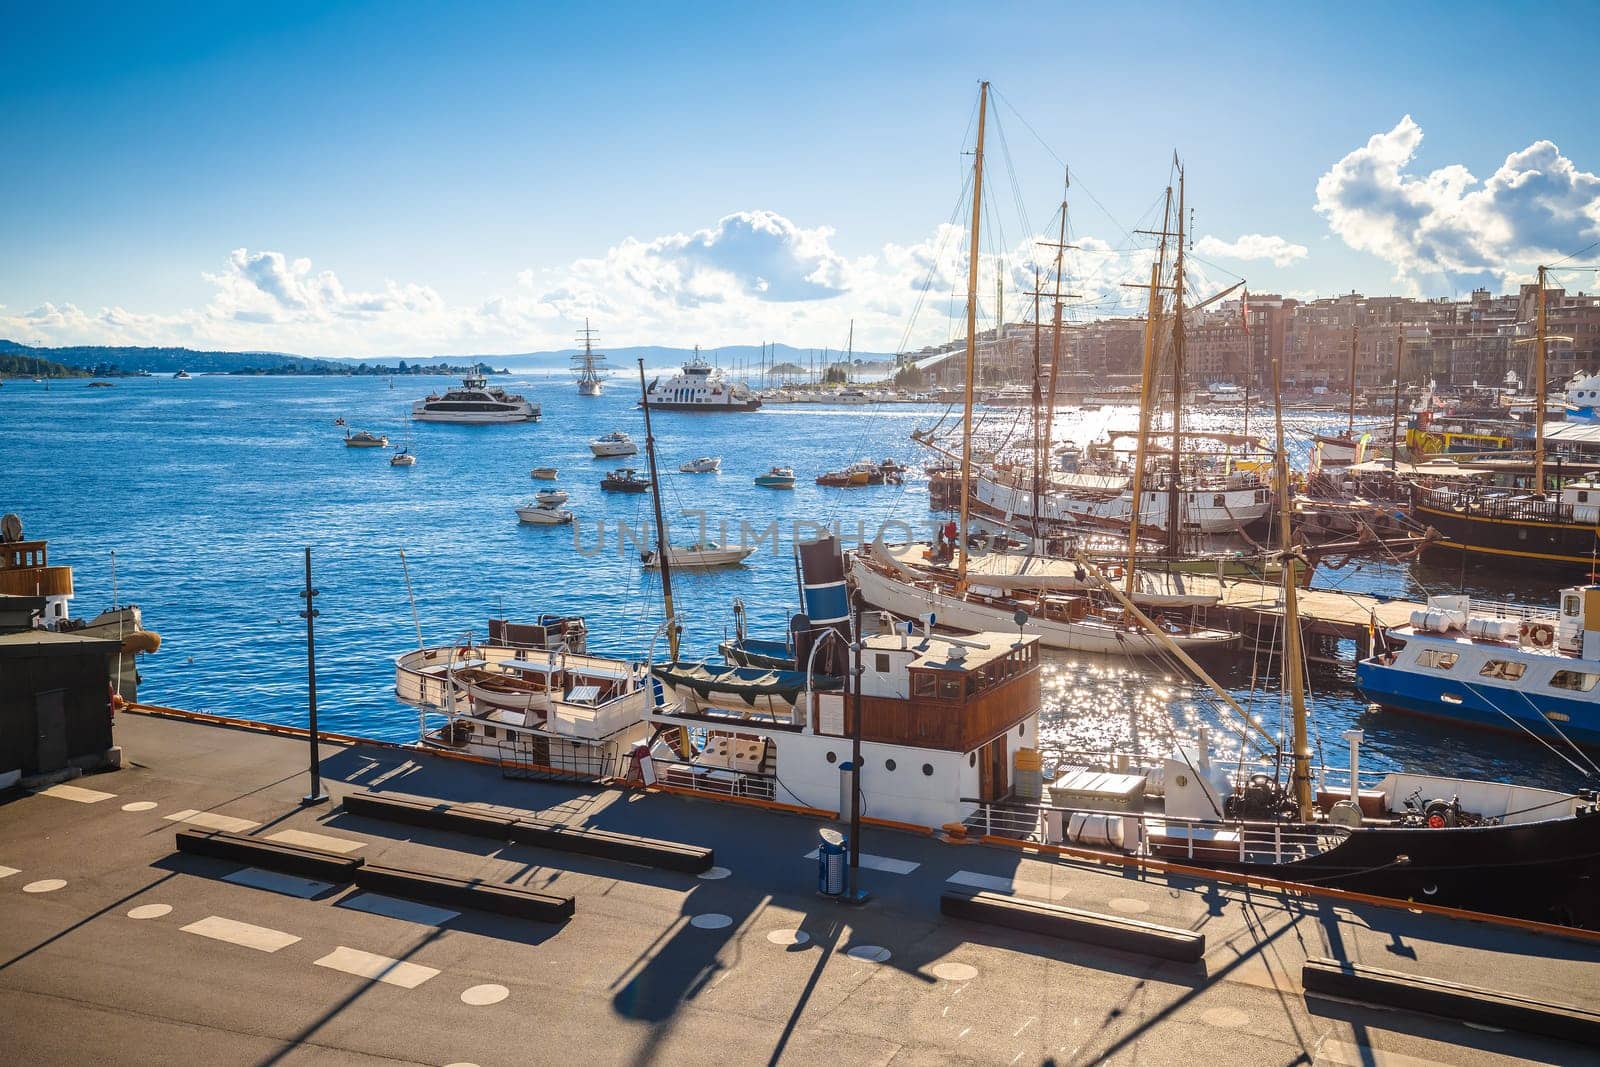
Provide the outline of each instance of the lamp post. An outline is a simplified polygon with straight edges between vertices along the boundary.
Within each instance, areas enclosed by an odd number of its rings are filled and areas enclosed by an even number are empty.
[[[299,615],[306,620],[309,724],[310,791],[301,801],[302,805],[309,806],[328,801],[328,795],[321,788],[314,649],[314,620],[320,613],[313,607],[313,598],[319,593],[312,585],[311,550],[308,545],[304,550],[305,588],[300,594],[305,601],[307,607]]]
[[[851,670],[853,678],[852,713],[852,766],[850,828],[850,867],[849,888],[844,898],[849,904],[865,904],[870,897],[859,885],[862,785],[861,787],[863,722],[862,707],[862,684],[864,675],[863,652],[865,641],[862,629],[862,610],[859,600],[856,607],[855,638],[850,647],[853,654]]]

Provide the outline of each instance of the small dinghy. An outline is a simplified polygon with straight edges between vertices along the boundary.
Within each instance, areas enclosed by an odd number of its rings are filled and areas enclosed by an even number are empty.
[[[673,568],[702,568],[740,564],[754,552],[755,548],[725,547],[714,542],[704,542],[685,547],[671,546],[667,549],[668,560]],[[646,568],[654,569],[660,566],[659,554],[654,551],[641,552],[641,561]]]

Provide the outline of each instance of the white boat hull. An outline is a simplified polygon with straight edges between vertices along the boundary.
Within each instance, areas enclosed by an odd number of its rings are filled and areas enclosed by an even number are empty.
[[[847,574],[871,606],[908,618],[924,617],[933,612],[938,626],[973,632],[1015,630],[1014,609],[971,600],[936,588],[914,586],[899,578],[892,579],[850,557],[847,563]],[[1022,632],[1037,635],[1047,648],[1128,657],[1152,657],[1166,653],[1166,645],[1141,627],[1122,627],[1091,619],[1075,622],[1030,618]],[[1172,642],[1192,653],[1229,647],[1238,641],[1237,635],[1223,631],[1205,630],[1168,636]]]
[[[1270,496],[1263,487],[1180,491],[1181,528],[1206,533],[1232,533],[1267,517],[1271,510]],[[1127,489],[1112,493],[1046,491],[1038,517],[1063,522],[1090,522],[1104,526],[1128,527],[1133,515],[1132,493]],[[1032,515],[1032,490],[1001,484],[985,476],[978,477],[975,493],[979,501],[1011,517]],[[1169,494],[1165,489],[1145,490],[1139,516],[1140,526],[1154,530],[1167,530]]]
[[[554,507],[524,507],[516,509],[519,521],[526,524],[543,525],[561,525],[570,524],[574,517],[572,512]]]
[[[682,549],[668,548],[672,568],[701,568],[736,565],[741,563],[753,553],[754,549],[734,548],[694,551]],[[645,568],[654,569],[659,568],[659,560],[656,553],[652,553],[644,562]]]
[[[578,392],[580,396],[598,397],[602,395],[603,389],[603,384],[599,381],[580,381],[578,384]]]
[[[630,442],[621,443],[611,442],[591,442],[589,446],[594,456],[598,458],[607,458],[635,455],[639,452],[637,446]]]
[[[445,412],[413,408],[411,418],[416,421],[464,424],[499,424],[535,421],[539,420],[539,410],[536,406],[529,404],[520,408],[503,411]]]

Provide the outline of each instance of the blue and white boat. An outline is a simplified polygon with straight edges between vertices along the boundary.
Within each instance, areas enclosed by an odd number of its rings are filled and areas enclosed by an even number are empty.
[[[1600,423],[1600,375],[1587,375],[1579,373],[1573,376],[1566,385],[1565,418],[1568,423],[1591,424]]]
[[[1473,604],[1468,596],[1431,596],[1426,609],[1413,612],[1410,625],[1385,632],[1391,648],[1357,664],[1357,684],[1366,697],[1381,706],[1453,722],[1526,734],[1562,749],[1571,743],[1600,749],[1600,584],[1562,589],[1556,612],[1532,612],[1518,606]]]

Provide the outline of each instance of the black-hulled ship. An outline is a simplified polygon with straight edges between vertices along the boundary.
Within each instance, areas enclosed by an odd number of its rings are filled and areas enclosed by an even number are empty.
[[[1441,536],[1429,547],[1435,551],[1453,551],[1487,562],[1502,562],[1517,566],[1588,573],[1594,570],[1600,547],[1600,483],[1589,478],[1565,484],[1559,491],[1547,494],[1499,492],[1478,485],[1414,487],[1411,510],[1414,521],[1433,528]]]

